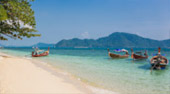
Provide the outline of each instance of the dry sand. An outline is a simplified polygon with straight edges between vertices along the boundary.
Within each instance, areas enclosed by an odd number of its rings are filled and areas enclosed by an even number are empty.
[[[85,87],[83,84],[78,81],[74,80],[67,75],[64,75],[56,71],[51,70],[45,66],[31,60],[26,59],[17,57],[10,56],[2,53],[0,53],[0,92],[1,94],[4,93],[46,93],[69,94],[82,94],[93,93]]]

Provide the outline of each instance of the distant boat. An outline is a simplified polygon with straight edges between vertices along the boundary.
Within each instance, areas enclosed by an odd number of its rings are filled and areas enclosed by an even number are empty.
[[[33,52],[32,50],[32,57],[38,57],[45,56],[49,55],[49,47],[47,51],[41,50],[40,50],[37,48],[35,48]]]
[[[132,52],[131,57],[132,59],[137,60],[148,59],[148,55],[146,49],[144,55],[141,51],[135,52],[134,52],[132,48],[131,50],[131,54]]]
[[[108,55],[112,58],[121,58],[119,59],[124,58],[128,58],[129,56],[128,51],[123,49],[123,50],[118,51],[121,52],[126,52],[126,54],[125,55],[121,55],[113,53],[112,54],[108,48]]]
[[[0,46],[0,49],[3,49],[5,47]]]
[[[157,56],[152,57],[150,61],[151,67],[152,65],[151,70],[154,69],[163,69],[167,66],[169,62],[167,58],[161,55],[161,48],[158,48],[158,54],[155,55]]]

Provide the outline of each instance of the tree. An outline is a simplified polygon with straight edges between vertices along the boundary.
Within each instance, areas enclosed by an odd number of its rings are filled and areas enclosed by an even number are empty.
[[[2,7],[4,6],[0,5],[0,22],[2,20],[6,20],[7,19],[7,15],[6,10]]]
[[[34,14],[34,12],[31,8],[31,4],[29,3],[35,0],[33,0],[0,0],[0,40],[8,40],[8,38],[19,39],[23,39],[23,37],[27,37],[28,38],[37,36],[41,36],[39,34],[35,34],[36,31],[37,33],[36,26],[35,28],[36,24]]]

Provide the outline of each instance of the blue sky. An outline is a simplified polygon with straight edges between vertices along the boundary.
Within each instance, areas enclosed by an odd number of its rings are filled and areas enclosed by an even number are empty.
[[[36,0],[32,3],[32,7],[35,12],[35,14],[37,25],[37,29],[42,36],[41,37],[21,40],[15,40],[9,39],[9,41],[1,42],[6,45],[25,46],[34,44],[39,42],[50,43],[56,43],[62,39],[79,38],[83,39],[86,38],[91,38],[95,39],[101,37],[106,36],[114,32],[124,32],[137,34],[144,37],[161,40],[170,38],[170,0]]]

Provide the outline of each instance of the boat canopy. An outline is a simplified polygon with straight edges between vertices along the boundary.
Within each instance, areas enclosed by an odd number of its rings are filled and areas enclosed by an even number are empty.
[[[44,52],[44,50],[37,50],[35,51],[39,53],[40,52]]]
[[[128,50],[124,49],[116,49],[113,51],[118,52],[128,52]]]
[[[34,50],[34,52],[39,53],[45,52],[43,51],[45,50],[40,50],[37,46],[36,48],[32,47]]]

